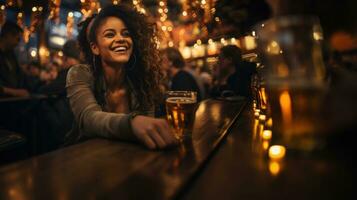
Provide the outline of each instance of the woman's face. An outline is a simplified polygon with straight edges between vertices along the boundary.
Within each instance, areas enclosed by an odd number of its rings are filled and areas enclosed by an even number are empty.
[[[109,17],[104,19],[97,29],[96,32],[96,43],[91,43],[91,47],[93,54],[101,56],[102,61],[110,65],[112,64],[116,65],[117,64],[124,64],[128,62],[132,53],[133,49],[133,41],[130,35],[129,31],[126,26],[122,20],[116,17]]]

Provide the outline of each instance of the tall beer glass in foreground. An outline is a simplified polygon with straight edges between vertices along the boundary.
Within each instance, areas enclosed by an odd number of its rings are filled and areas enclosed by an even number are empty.
[[[321,116],[320,116],[324,94],[326,87],[324,80],[325,76],[325,70],[323,62],[321,49],[322,31],[317,18],[306,16],[292,16],[271,19],[256,27],[258,48],[260,58],[265,67],[263,69],[263,73],[266,84],[273,122],[273,142],[281,145],[285,145],[288,149],[305,150],[309,151],[322,147],[324,142],[321,127]]]
[[[174,129],[175,135],[178,140],[183,140],[184,136],[191,132],[193,126],[194,120],[197,101],[197,93],[192,91],[168,91],[166,94],[166,107],[167,119],[169,123]]]

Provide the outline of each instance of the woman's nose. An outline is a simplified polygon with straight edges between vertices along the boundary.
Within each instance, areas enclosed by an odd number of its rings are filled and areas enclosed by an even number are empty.
[[[124,42],[125,40],[124,36],[120,35],[122,34],[117,34],[115,38],[115,41],[118,42]]]

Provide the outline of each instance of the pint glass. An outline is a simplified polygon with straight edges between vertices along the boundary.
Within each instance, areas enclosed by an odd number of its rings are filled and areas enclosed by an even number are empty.
[[[266,84],[273,122],[273,142],[281,145],[285,145],[288,149],[307,150],[312,150],[323,146],[323,138],[321,128],[320,113],[326,87],[325,79],[325,69],[323,61],[321,48],[322,32],[318,19],[310,16],[292,16],[286,17],[273,18],[256,27],[257,35],[258,52],[261,60],[264,66],[263,73]]]
[[[197,101],[197,93],[192,91],[168,91],[166,94],[166,107],[167,119],[169,123],[174,129],[175,135],[177,139],[182,140],[185,135],[192,131],[194,120]]]

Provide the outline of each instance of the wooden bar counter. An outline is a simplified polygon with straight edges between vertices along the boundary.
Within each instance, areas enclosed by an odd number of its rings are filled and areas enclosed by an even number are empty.
[[[0,168],[0,200],[15,199],[47,200],[60,199],[208,199],[346,199],[353,194],[352,179],[353,168],[350,162],[330,156],[308,157],[287,156],[274,167],[265,156],[254,151],[252,140],[252,134],[254,127],[254,119],[251,106],[244,100],[229,101],[215,100],[208,100],[201,103],[197,111],[192,137],[179,146],[174,148],[162,151],[151,151],[138,144],[102,139],[94,139],[24,161],[19,162]]]

